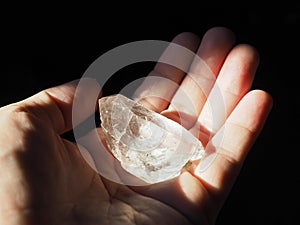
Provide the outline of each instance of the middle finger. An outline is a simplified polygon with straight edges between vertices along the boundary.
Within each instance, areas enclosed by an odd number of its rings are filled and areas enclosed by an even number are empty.
[[[167,110],[163,112],[164,115],[182,124],[185,128],[189,129],[196,121],[198,116],[217,77],[224,61],[228,53],[233,46],[235,39],[234,34],[226,28],[220,27],[209,29],[204,36],[197,52],[197,56],[192,63],[188,73],[182,82],[179,88],[173,97]]]

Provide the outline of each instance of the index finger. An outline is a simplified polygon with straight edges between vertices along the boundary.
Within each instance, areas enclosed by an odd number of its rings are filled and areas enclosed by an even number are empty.
[[[145,79],[141,86],[137,89],[134,95],[134,99],[138,101],[148,108],[153,110],[159,113],[167,108],[173,96],[186,73],[186,72],[179,69],[174,66],[159,62],[158,61],[154,68]],[[183,54],[181,49],[176,47],[176,45],[172,45],[172,43],[182,46],[194,52],[197,50],[200,41],[198,37],[194,34],[186,32],[178,35],[173,39],[171,44],[169,45],[160,58],[161,59],[170,59],[167,61],[174,61],[178,62],[186,68],[190,66],[192,59],[191,55]]]

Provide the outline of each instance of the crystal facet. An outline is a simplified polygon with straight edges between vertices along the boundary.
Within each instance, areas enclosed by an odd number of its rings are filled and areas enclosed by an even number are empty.
[[[121,165],[125,170],[148,183],[156,183],[176,177],[189,160],[193,160],[200,159],[204,153],[204,149],[200,141],[196,138],[187,130],[177,123],[167,118],[120,94],[104,97],[99,100],[100,112],[101,126],[106,138],[106,142],[110,150],[116,158],[120,161]]]

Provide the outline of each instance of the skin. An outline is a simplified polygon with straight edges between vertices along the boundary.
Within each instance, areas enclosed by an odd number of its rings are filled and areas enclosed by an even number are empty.
[[[77,81],[72,82],[45,90],[25,100],[0,108],[0,224],[10,225],[61,224],[95,224],[214,224],[221,208],[241,168],[249,150],[262,129],[272,106],[272,97],[263,90],[250,90],[259,61],[258,53],[251,45],[234,45],[234,34],[226,28],[216,27],[207,31],[202,39],[191,33],[182,33],[175,37],[173,41],[197,53],[211,70],[215,79],[200,79],[201,65],[191,62],[190,72],[186,74],[173,67],[158,63],[150,74],[168,78],[179,84],[191,101],[185,101],[174,87],[151,88],[151,83],[146,80],[135,93],[142,104],[180,123],[205,144],[207,153],[214,154],[214,160],[207,166],[208,160],[204,158],[199,165],[195,163],[177,177],[166,182],[145,186],[130,187],[115,183],[100,176],[84,159],[76,144],[61,138],[61,134],[72,129],[72,104]],[[209,104],[207,99],[211,99],[210,104],[219,104],[213,97],[216,82],[222,94],[225,109],[222,115],[214,119],[216,123],[212,125],[209,115]],[[89,87],[85,92],[83,101],[100,88],[88,79],[85,84]],[[83,109],[78,117],[83,120],[91,114],[91,109]],[[205,92],[196,84],[198,80],[206,88]],[[152,92],[162,98],[148,97]],[[166,48],[165,56],[172,57]],[[184,112],[184,117],[180,118],[178,112]],[[148,90],[149,95],[142,96]],[[222,142],[217,141],[222,136]]]

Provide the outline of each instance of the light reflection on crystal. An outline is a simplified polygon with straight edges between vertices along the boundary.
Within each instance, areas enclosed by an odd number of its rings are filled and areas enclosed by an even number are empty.
[[[189,160],[195,160],[201,158],[204,152],[204,149],[200,141],[193,136],[190,132],[177,123],[157,113],[146,108],[140,104],[120,94],[104,97],[99,100],[101,126],[105,135],[107,144],[110,150],[113,154],[120,162],[122,167],[127,171],[148,183],[155,183],[167,180],[176,177]]]

